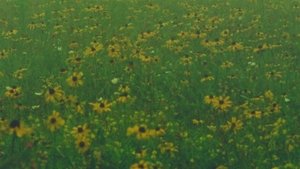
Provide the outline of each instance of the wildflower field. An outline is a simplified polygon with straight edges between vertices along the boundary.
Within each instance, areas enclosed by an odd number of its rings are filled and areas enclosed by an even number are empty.
[[[300,163],[300,0],[0,0],[0,169],[300,169]]]

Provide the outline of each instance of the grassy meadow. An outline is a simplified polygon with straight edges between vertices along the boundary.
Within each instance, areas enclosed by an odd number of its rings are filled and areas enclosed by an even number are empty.
[[[300,0],[101,0],[0,0],[0,169],[300,169],[300,163],[300,26]]]

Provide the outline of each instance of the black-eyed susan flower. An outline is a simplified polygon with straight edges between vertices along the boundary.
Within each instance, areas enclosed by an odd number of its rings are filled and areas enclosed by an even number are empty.
[[[217,96],[219,97],[215,97],[212,103],[213,107],[222,111],[227,111],[229,107],[230,108],[232,105],[232,101],[231,101],[229,96]]]
[[[261,52],[266,50],[270,48],[270,46],[268,44],[264,43],[260,45],[259,45],[255,48],[253,48],[253,52],[257,52],[255,53],[260,52]]]
[[[124,93],[119,93],[118,95],[117,102],[124,103],[131,99],[132,98],[129,94],[128,92],[122,92]]]
[[[79,47],[79,43],[75,41],[71,41],[73,42],[69,43],[68,47],[71,49],[75,49]]]
[[[269,100],[273,100],[274,96],[273,92],[270,90],[269,90],[264,93],[264,97]]]
[[[17,29],[13,29],[6,32],[2,32],[4,33],[2,34],[8,38],[12,36],[17,34],[19,31]]]
[[[150,56],[146,55],[140,55],[139,58],[142,62],[147,63],[151,62],[152,60]]]
[[[200,39],[204,38],[208,35],[207,34],[198,30],[195,31],[191,33],[190,32],[190,37],[193,39],[197,39],[195,38]]]
[[[212,104],[215,98],[215,96],[211,95],[206,95],[204,98],[204,103],[207,104]]]
[[[204,123],[204,120],[192,119],[192,124],[195,125],[199,125]]]
[[[188,32],[183,31],[179,31],[181,32],[177,33],[177,37],[178,36],[181,38],[186,38],[188,34]]]
[[[150,169],[150,165],[149,162],[142,160],[137,163],[132,164],[130,167],[130,169]]]
[[[236,117],[232,117],[230,121],[227,121],[227,124],[221,126],[221,128],[225,131],[232,130],[235,134],[239,129],[240,131],[243,127],[243,123],[242,121],[237,119]]]
[[[111,103],[104,99],[102,99],[96,102],[92,103],[89,104],[91,105],[94,112],[99,113],[107,112],[111,111],[111,109],[112,103]]]
[[[266,78],[269,79],[281,79],[282,77],[282,72],[278,71],[270,71],[266,73],[265,74]]]
[[[76,146],[76,147],[79,153],[84,153],[89,149],[91,144],[91,140],[87,137],[79,137],[78,140],[77,138],[75,142]]]
[[[66,79],[66,83],[67,82],[69,86],[74,87],[82,86],[83,84],[83,73],[81,72],[73,72],[73,74]]]
[[[158,146],[161,152],[162,153],[166,153],[171,155],[172,157],[177,151],[178,153],[178,149],[176,145],[172,142],[164,142],[160,144],[158,145],[160,146]]]
[[[187,55],[184,56],[180,58],[180,63],[184,65],[191,65],[192,64],[192,60],[193,58],[191,56]]]
[[[87,125],[88,124],[82,124],[84,125],[79,125],[75,127],[74,126],[71,132],[73,136],[73,137],[77,138],[84,137],[88,137],[90,132],[90,130]]]
[[[151,137],[159,137],[165,135],[165,133],[166,133],[164,129],[160,127],[156,127],[155,129],[151,129],[148,131],[148,135]]]
[[[29,30],[35,30],[38,26],[38,24],[34,22],[32,22],[28,24],[27,27]]]
[[[147,154],[147,149],[137,149],[133,152],[133,156],[134,154],[136,158],[145,158]]]
[[[75,104],[78,100],[77,96],[72,95],[68,95],[67,97],[66,95],[64,100],[67,105],[71,105]]]
[[[132,127],[128,127],[127,130],[127,135],[132,135],[136,133],[137,133],[138,127],[138,125],[136,125]]]
[[[103,49],[103,45],[101,43],[97,42],[91,42],[91,46],[87,47],[85,50],[83,54],[85,55],[83,56],[95,56],[95,54]]]
[[[9,54],[9,52],[8,51],[3,49],[4,50],[0,51],[0,60],[3,59],[7,58]]]
[[[21,68],[17,70],[13,73],[13,77],[17,79],[23,79],[24,75],[24,74],[27,70],[27,68]]]
[[[203,39],[200,44],[203,46],[208,48],[214,46],[214,45],[213,41],[212,41],[208,39]]]
[[[75,111],[80,114],[84,114],[85,110],[85,102],[76,101],[72,106]]]
[[[269,106],[267,107],[269,108],[267,108],[269,112],[276,113],[280,112],[281,108],[279,104],[275,102],[274,102]]]
[[[152,31],[144,31],[146,32],[141,32],[138,36],[138,41],[141,42],[146,42],[147,40],[148,39],[149,39],[155,36],[156,32]]]
[[[228,61],[224,61],[221,65],[220,67],[223,68],[223,69],[232,67],[234,64],[232,62]]]
[[[44,91],[44,95],[46,102],[54,102],[61,101],[64,97],[64,93],[62,89],[61,90],[61,86],[56,86],[54,87],[47,87],[45,93]]]
[[[136,135],[137,139],[143,139],[148,137],[149,135],[149,133],[147,129],[147,126],[143,125],[142,125],[138,126],[138,127],[136,131]]]
[[[21,87],[15,86],[11,86],[13,87],[8,86],[7,88],[6,86],[5,96],[11,98],[15,98],[13,99],[20,97],[21,95],[21,91],[22,93]]]
[[[78,67],[84,62],[84,58],[83,57],[78,55],[72,51],[70,51],[69,54],[70,56],[66,59],[68,60],[66,60],[69,65],[75,67],[73,66],[78,66]]]
[[[120,85],[118,89],[118,92],[122,92],[120,93],[126,92],[130,92],[130,89],[128,85]]]
[[[116,44],[111,44],[109,45],[107,51],[108,49],[108,56],[113,57],[119,57],[121,53],[120,49],[121,51],[121,49],[120,45]]]
[[[229,29],[226,29],[224,30],[219,34],[223,37],[226,37],[230,35],[230,33]]]
[[[146,139],[150,137],[148,129],[146,125],[136,125],[132,127],[129,127],[127,130],[127,134],[128,136],[132,135],[136,135],[136,138],[139,139]]]
[[[95,13],[100,12],[102,12],[104,9],[105,8],[101,5],[94,5],[92,6],[88,6],[90,7],[85,8],[86,11]]]
[[[230,47],[229,45],[227,49],[230,51],[239,51],[244,49],[244,47],[242,43],[240,42],[232,42],[230,45]]]
[[[143,49],[138,48],[134,48],[131,52],[133,58],[139,58],[141,55],[145,55],[145,51],[144,53]],[[131,63],[133,63],[132,61]]]
[[[253,111],[248,110],[244,112],[246,113],[243,114],[245,114],[247,118],[259,118],[257,119],[261,118],[261,117],[263,113],[263,111],[257,110],[251,110]]]
[[[11,134],[15,134],[18,137],[23,137],[23,136],[31,133],[32,131],[32,129],[25,126],[20,120],[16,119],[15,119],[11,121],[9,125],[9,130]]]
[[[60,113],[56,111],[53,111],[51,115],[49,116],[48,117],[47,122],[47,126],[50,130],[52,132],[56,131],[58,129],[64,125],[65,124],[65,120],[61,117],[60,118]]]
[[[203,75],[203,77],[199,80],[202,82],[211,81],[215,80],[214,76],[207,74]]]

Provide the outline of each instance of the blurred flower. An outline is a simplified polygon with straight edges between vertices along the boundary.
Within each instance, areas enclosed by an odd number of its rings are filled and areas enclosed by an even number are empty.
[[[51,132],[53,132],[63,126],[65,123],[64,119],[60,117],[60,113],[56,111],[53,111],[51,115],[49,117],[48,115],[47,125]]]
[[[143,160],[142,160],[137,163],[132,164],[130,167],[130,169],[150,169],[150,164],[147,162]]]
[[[9,86],[7,87],[6,88],[5,96],[11,98],[16,98],[20,97],[22,89],[21,91],[21,87],[13,86],[11,87]]]
[[[57,87],[50,87],[46,88],[46,92],[45,90],[44,95],[46,102],[54,102],[61,101],[63,99],[64,95],[64,93],[60,86],[55,86]]]
[[[113,57],[119,57],[121,53],[120,50],[121,47],[117,44],[111,44],[109,45],[107,51],[108,49],[108,56]]]
[[[148,136],[150,136],[146,125],[134,125],[136,126],[130,127],[127,129],[127,134],[128,136],[132,135],[136,135],[136,138],[139,139],[146,139],[150,137]]]
[[[66,83],[67,82],[69,86],[74,87],[82,86],[83,84],[83,73],[81,72],[74,72],[71,76],[66,79]]]
[[[231,101],[229,96],[218,96],[217,98],[216,96],[212,102],[213,107],[222,111],[227,111],[229,107],[230,108],[232,105],[232,101]]]
[[[172,156],[174,156],[175,153],[179,151],[178,150],[177,146],[175,146],[175,144],[171,142],[165,142],[161,144],[159,144],[159,148],[162,154],[163,153],[167,153],[171,155]]]
[[[76,139],[75,144],[76,142],[76,147],[80,154],[81,153],[85,153],[89,148],[91,144],[90,138],[89,140],[87,137],[78,137],[80,138]]]
[[[238,120],[236,117],[232,117],[230,121],[227,121],[227,124],[221,126],[221,128],[225,131],[232,130],[235,134],[239,129],[240,131],[243,127],[243,125],[242,121]]]
[[[92,107],[93,111],[95,111],[97,113],[107,112],[111,111],[111,109],[112,103],[110,103],[106,100],[102,100],[104,99],[101,100],[97,102],[91,103],[90,104]]]
[[[95,56],[95,54],[103,49],[103,45],[101,43],[97,42],[91,42],[91,46],[87,47],[85,50],[83,54],[85,55],[83,56]]]
[[[75,127],[74,126],[71,132],[73,136],[73,137],[77,138],[84,137],[88,137],[90,132],[90,130],[87,125],[88,124],[82,124],[84,125],[79,125]]]
[[[11,134],[14,134],[19,137],[24,137],[22,136],[30,134],[32,133],[32,129],[25,126],[20,120],[16,119],[15,119],[11,121],[9,125],[9,130]]]

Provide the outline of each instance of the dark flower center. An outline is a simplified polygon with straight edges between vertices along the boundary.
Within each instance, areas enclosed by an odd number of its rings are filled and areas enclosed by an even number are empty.
[[[222,105],[225,103],[224,100],[219,100],[219,104]]]
[[[233,129],[237,126],[236,123],[232,123],[232,127]]]
[[[127,92],[126,92],[123,93],[119,96],[126,97],[129,95]]]
[[[72,81],[76,82],[78,80],[77,76],[73,76],[72,79]]]
[[[84,146],[85,148],[85,142],[81,141],[79,144],[79,147],[83,148]]]
[[[138,167],[140,169],[144,169],[144,165],[143,164],[139,164]]]
[[[18,120],[12,120],[10,124],[10,128],[19,128],[20,126],[20,121]]]
[[[99,107],[102,108],[106,107],[105,106],[105,104],[104,103],[100,103]]]
[[[52,88],[49,88],[48,91],[50,95],[53,95],[55,92],[56,91]]]
[[[78,133],[82,133],[83,132],[83,128],[81,127],[80,127],[77,129]]]
[[[81,58],[80,57],[76,57],[75,59],[77,62],[81,61]]]
[[[55,124],[57,120],[55,119],[57,118],[53,117],[50,119],[50,123],[53,124]]]
[[[146,128],[142,126],[140,127],[139,128],[139,132],[144,133],[146,132]]]

